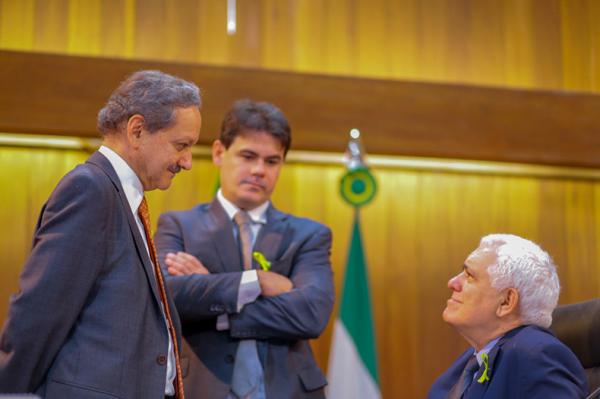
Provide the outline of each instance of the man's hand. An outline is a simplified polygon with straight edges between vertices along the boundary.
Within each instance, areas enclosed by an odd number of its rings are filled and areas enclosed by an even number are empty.
[[[258,270],[258,280],[262,291],[262,295],[267,297],[279,295],[290,291],[293,289],[293,285],[290,279],[284,276],[277,273],[262,270]]]
[[[179,276],[195,274],[210,274],[207,268],[194,256],[184,252],[179,252],[175,253],[167,253],[165,261],[167,267],[168,273],[175,276]]]

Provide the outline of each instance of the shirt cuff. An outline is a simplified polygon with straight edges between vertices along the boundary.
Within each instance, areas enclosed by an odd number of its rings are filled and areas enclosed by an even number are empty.
[[[261,293],[260,283],[258,281],[258,275],[256,270],[243,271],[238,292],[237,309],[237,314],[241,311],[244,305],[255,301],[256,299]],[[230,330],[229,318],[228,314],[224,313],[217,317],[216,328],[219,331]]]
[[[258,280],[258,275],[256,270],[248,270],[243,272],[238,293],[237,310],[238,314],[241,311],[244,305],[254,302],[258,297],[261,293],[260,284]]]
[[[222,314],[217,317],[217,322],[216,327],[217,331],[221,331],[228,330],[230,329],[229,320],[228,314],[224,313],[226,314]]]

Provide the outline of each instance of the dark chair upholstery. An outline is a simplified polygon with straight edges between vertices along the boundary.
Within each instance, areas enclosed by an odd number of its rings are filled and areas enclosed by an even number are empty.
[[[588,378],[590,393],[600,386],[600,298],[587,301],[566,305],[558,306],[553,313],[553,322],[551,328],[558,338],[571,349],[581,362],[584,368]]]

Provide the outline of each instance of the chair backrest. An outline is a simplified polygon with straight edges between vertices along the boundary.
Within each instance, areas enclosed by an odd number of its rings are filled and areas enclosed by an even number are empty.
[[[573,351],[580,361],[584,368],[587,375],[590,391],[591,393],[600,386],[600,297],[589,301],[559,306],[553,311],[553,322],[551,328],[559,339]]]

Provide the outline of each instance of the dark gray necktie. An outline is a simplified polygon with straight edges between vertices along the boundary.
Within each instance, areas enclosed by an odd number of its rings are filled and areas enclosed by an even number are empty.
[[[472,382],[474,373],[479,369],[479,365],[476,357],[472,355],[466,365],[457,382],[452,389],[448,395],[447,399],[458,399],[462,398],[464,392],[465,392]]]
[[[237,350],[231,386],[233,393],[240,398],[248,398],[259,399],[263,397],[262,390],[259,386],[264,378],[262,366],[259,359],[255,340],[249,339],[247,340],[240,340]],[[248,214],[243,211],[239,211],[234,215],[234,220],[239,228],[239,241],[241,249],[244,270],[250,270],[252,267],[252,237],[251,220]]]

